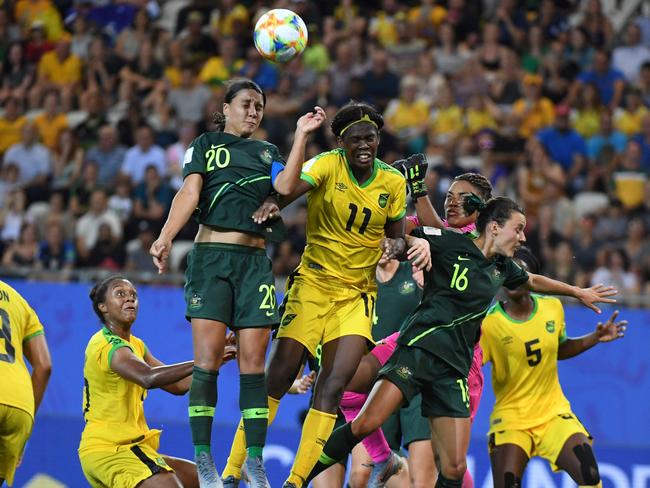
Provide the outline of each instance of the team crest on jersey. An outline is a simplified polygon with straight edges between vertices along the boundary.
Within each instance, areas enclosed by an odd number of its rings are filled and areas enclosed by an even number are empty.
[[[546,322],[546,328],[547,332],[552,333],[555,331],[555,324],[554,320],[551,320]]]
[[[403,295],[406,295],[414,292],[415,290],[415,283],[411,281],[405,281],[399,285],[399,293]]]
[[[341,182],[337,182],[335,185],[336,190],[343,192],[348,189],[346,185],[345,184]]]
[[[504,345],[508,345],[512,343],[513,341],[513,337],[511,336],[506,336],[501,339],[503,344]]]
[[[268,164],[271,164],[273,159],[271,151],[269,149],[265,149],[261,154],[260,156],[263,161]]]
[[[191,310],[198,310],[202,308],[203,305],[202,296],[195,292],[191,297],[190,299],[188,308]]]
[[[380,194],[378,199],[378,203],[381,208],[385,208],[388,202],[388,200],[390,196],[391,195],[387,193],[383,193],[381,194]]]
[[[287,326],[296,316],[296,314],[285,314],[281,322],[281,327]]]
[[[407,380],[413,375],[412,371],[406,366],[401,366],[396,370],[396,374],[402,378],[402,379]]]

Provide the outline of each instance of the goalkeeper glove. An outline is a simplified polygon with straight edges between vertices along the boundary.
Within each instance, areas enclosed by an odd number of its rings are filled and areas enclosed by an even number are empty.
[[[406,179],[408,188],[411,195],[414,200],[427,195],[428,190],[424,181],[428,167],[428,163],[425,155],[421,153],[417,153],[410,156],[406,159],[396,161],[392,166],[401,171],[404,175]]]

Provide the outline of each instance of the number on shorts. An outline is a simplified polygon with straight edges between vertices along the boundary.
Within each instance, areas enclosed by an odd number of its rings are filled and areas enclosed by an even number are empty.
[[[528,362],[529,366],[535,366],[541,362],[542,354],[540,349],[532,349],[532,347],[540,342],[538,338],[525,343],[526,354],[528,358]]]
[[[461,390],[462,400],[465,404],[468,409],[469,407],[469,391],[468,386],[467,379],[463,378],[461,378],[457,379],[457,381]]]
[[[1,326],[0,331],[0,339],[4,339],[5,343],[5,347],[6,353],[0,353],[0,360],[9,363],[15,363],[15,349],[11,342],[11,336],[10,319],[8,313],[4,309],[0,309]]]
[[[275,285],[261,284],[258,291],[263,294],[262,302],[259,307],[260,310],[265,310],[267,318],[271,316],[275,313],[276,305]]]

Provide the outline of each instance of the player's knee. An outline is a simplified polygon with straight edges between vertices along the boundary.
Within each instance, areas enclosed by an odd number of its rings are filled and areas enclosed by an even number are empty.
[[[504,488],[521,488],[521,478],[519,477],[515,474],[511,472],[505,472],[504,475],[504,482],[503,484]]]
[[[381,426],[382,422],[381,419],[367,413],[362,414],[364,415],[358,415],[352,423],[352,432],[354,436],[358,439],[362,439],[366,437],[371,433]]]
[[[465,458],[457,460],[452,460],[445,465],[441,466],[441,471],[445,478],[456,480],[460,480],[462,479],[467,468],[467,467]]]
[[[579,461],[580,465],[580,472],[582,479],[577,481],[582,485],[593,486],[598,485],[600,481],[600,477],[597,463],[592,449],[590,445],[586,443],[580,445],[576,445],[573,449],[574,453]]]
[[[366,486],[368,481],[369,474],[366,468],[353,466],[349,478],[349,484],[350,488],[361,488]]]
[[[346,379],[338,375],[328,377],[322,384],[321,383],[315,394],[314,405],[319,404],[322,411],[336,411],[339,405],[347,383]]]

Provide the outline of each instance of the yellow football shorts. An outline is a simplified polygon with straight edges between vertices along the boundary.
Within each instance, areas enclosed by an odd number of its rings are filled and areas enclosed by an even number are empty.
[[[6,480],[9,486],[13,485],[14,474],[23,451],[26,442],[31,434],[33,423],[33,419],[31,415],[24,410],[0,403],[0,477]]]
[[[158,445],[157,439],[148,439],[139,443],[131,444],[107,449],[102,451],[98,450],[87,451],[80,454],[80,460],[83,472],[89,483],[94,488],[131,488],[146,479],[156,474],[167,471],[174,472],[168,465],[157,451]]]
[[[312,356],[316,357],[317,347],[344,336],[357,335],[364,337],[373,343],[371,331],[372,318],[376,301],[376,292],[367,293],[333,281],[318,280],[295,273],[288,278],[286,295],[282,306],[283,314],[276,338],[291,338],[303,344]]]
[[[572,435],[580,433],[585,435],[591,441],[592,437],[582,424],[572,412],[567,412],[556,416],[547,422],[533,428],[524,430],[515,430],[495,431],[490,436],[490,450],[494,447],[505,444],[514,444],[522,448],[529,458],[537,456],[547,459],[555,472],[560,470],[555,464],[565,443]]]

